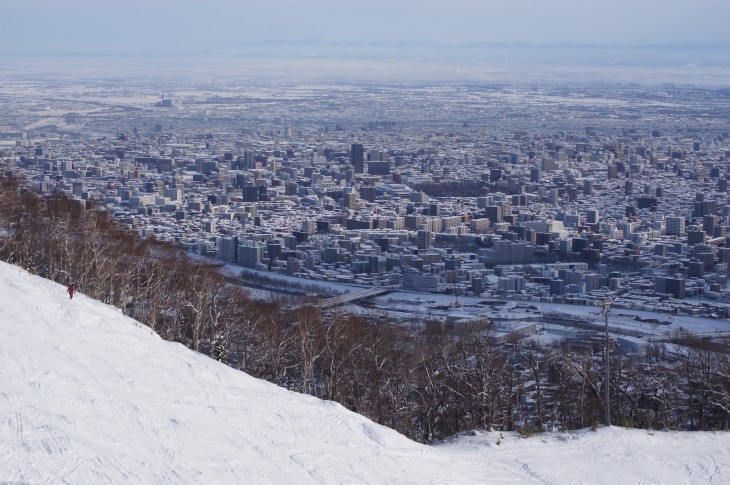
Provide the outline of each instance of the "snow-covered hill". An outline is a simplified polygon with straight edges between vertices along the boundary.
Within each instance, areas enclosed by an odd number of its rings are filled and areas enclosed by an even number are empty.
[[[481,433],[437,446],[423,446],[334,404],[283,390],[231,369],[178,344],[166,342],[112,308],[86,298],[82,293],[69,301],[65,288],[0,262],[0,483],[214,483],[218,484],[313,483],[591,483],[730,483],[730,433],[677,433],[619,429],[552,434],[522,440],[510,433]]]

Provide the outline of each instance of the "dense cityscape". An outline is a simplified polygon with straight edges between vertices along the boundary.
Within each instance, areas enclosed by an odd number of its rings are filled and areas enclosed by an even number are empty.
[[[723,91],[689,86],[586,85],[541,87],[489,85],[392,86],[382,85],[221,87],[219,92],[183,87],[161,96],[120,83],[113,97],[99,95],[108,85],[91,85],[86,93],[70,82],[45,86],[46,96],[32,96],[40,86],[24,79],[5,85],[2,157],[5,169],[27,173],[36,192],[66,194],[84,208],[103,207],[140,236],[178,243],[193,252],[246,268],[314,280],[421,292],[591,306],[610,296],[618,307],[722,318],[730,316],[727,228],[730,139],[726,124],[730,98]]]

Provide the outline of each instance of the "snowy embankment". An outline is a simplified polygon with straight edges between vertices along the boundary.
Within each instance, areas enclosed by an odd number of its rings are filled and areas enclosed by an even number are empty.
[[[510,433],[481,433],[437,446],[419,445],[336,404],[289,392],[240,373],[180,345],[163,341],[149,329],[123,316],[119,311],[79,295],[69,301],[65,288],[0,262],[1,305],[0,324],[0,483],[260,483],[637,483],[730,483],[730,433],[669,433],[619,429],[543,435],[523,440]]]

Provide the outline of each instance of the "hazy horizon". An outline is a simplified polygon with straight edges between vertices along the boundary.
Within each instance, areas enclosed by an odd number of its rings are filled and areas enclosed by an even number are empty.
[[[562,44],[569,43],[608,46],[701,44],[730,44],[730,29],[726,29],[726,19],[730,14],[730,2],[718,0],[674,1],[647,0],[640,2],[626,0],[575,2],[564,0],[518,0],[510,2],[487,0],[455,0],[447,4],[431,0],[354,0],[347,2],[331,0],[278,0],[238,2],[234,0],[128,0],[121,2],[90,0],[26,0],[10,3],[3,8],[4,23],[0,33],[0,56],[52,55],[184,54],[222,54],[243,46],[277,43],[306,43],[314,38],[318,42],[392,45],[404,43],[426,43],[464,45],[484,43]]]
[[[4,5],[0,44],[1,72],[5,74],[50,74],[102,76],[179,76],[187,70],[197,76],[208,68],[213,76],[225,75],[330,82],[546,82],[683,83],[725,87],[730,76],[730,29],[725,28],[730,2],[714,0],[684,1],[593,1],[577,4],[564,0],[530,0],[500,1],[455,0],[447,4],[430,0],[406,0],[392,1],[279,0],[238,2],[233,0],[127,0],[121,3],[97,0],[25,0]]]

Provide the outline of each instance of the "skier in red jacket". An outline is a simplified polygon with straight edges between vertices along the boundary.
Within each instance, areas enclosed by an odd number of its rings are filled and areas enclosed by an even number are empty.
[[[75,287],[73,283],[71,284],[70,284],[67,290],[68,293],[70,297],[70,299],[72,299],[75,291]]]

